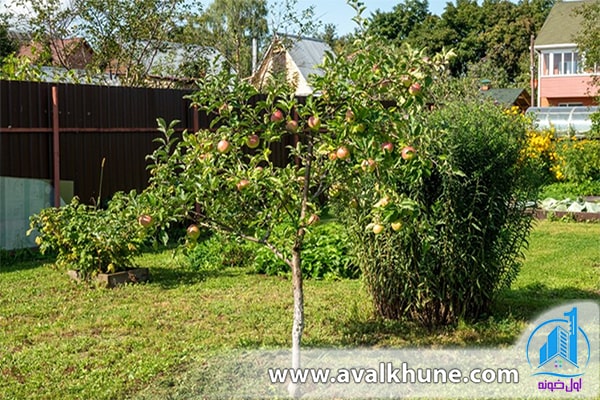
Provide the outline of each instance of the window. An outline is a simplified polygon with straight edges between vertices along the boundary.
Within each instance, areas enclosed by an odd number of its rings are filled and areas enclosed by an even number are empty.
[[[541,53],[541,66],[542,76],[570,75],[595,73],[596,72],[600,72],[600,68],[597,66],[583,70],[583,61],[581,56],[575,51],[558,51],[554,52]]]
[[[572,103],[558,103],[558,106],[561,107],[574,107],[583,106],[583,103],[579,102],[576,102]]]

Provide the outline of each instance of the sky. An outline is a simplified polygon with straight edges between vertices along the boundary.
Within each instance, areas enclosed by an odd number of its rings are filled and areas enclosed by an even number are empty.
[[[333,24],[337,27],[336,32],[338,37],[353,32],[356,25],[352,20],[355,15],[354,10],[347,4],[346,0],[297,0],[297,6],[299,10],[303,10],[314,4],[316,19],[324,25],[329,23]],[[397,0],[362,0],[367,8],[362,16],[368,17],[377,10],[386,11],[391,11],[395,5],[403,1]],[[430,11],[435,14],[439,15],[443,12],[447,2],[451,0],[429,0]],[[5,5],[14,10],[13,0],[0,0],[0,12],[4,10]],[[205,6],[211,3],[213,0],[200,0]],[[269,0],[270,4],[276,0]]]
[[[305,9],[312,5],[315,5],[315,16],[324,24],[331,23],[337,26],[337,31],[338,36],[353,32],[356,25],[352,20],[355,15],[355,11],[347,4],[346,0],[297,0],[298,8]],[[364,17],[368,17],[377,10],[386,11],[391,11],[395,5],[402,2],[397,0],[362,0],[367,8],[363,14]],[[429,7],[431,12],[438,15],[442,14],[448,0],[429,0]]]

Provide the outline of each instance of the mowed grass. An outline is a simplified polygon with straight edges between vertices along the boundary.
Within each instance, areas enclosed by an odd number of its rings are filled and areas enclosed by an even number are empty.
[[[152,278],[150,283],[107,290],[76,284],[46,262],[26,262],[11,266],[0,266],[0,399],[58,399],[193,398],[193,384],[200,384],[198,378],[214,366],[214,357],[235,349],[283,348],[289,347],[292,313],[292,283],[284,278],[260,276],[239,268],[198,272],[190,270],[182,257],[173,255],[172,250],[142,256],[138,264],[150,267]],[[573,299],[600,300],[600,224],[581,224],[545,221],[538,223],[532,234],[525,264],[513,287],[502,294],[490,315],[479,322],[461,322],[457,326],[428,331],[407,322],[386,321],[375,318],[369,298],[360,281],[305,281],[305,307],[307,324],[302,342],[306,347],[393,346],[508,346],[520,335],[527,321],[553,305]]]

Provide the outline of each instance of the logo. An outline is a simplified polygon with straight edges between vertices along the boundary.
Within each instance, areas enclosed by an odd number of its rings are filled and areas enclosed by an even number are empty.
[[[588,336],[578,323],[578,307],[574,307],[569,311],[563,313],[564,318],[549,319],[538,325],[529,336],[526,347],[527,360],[533,371],[532,376],[551,377],[554,381],[546,379],[538,384],[538,389],[563,389],[568,387],[579,391],[582,384],[582,378],[590,361],[591,353],[591,348]],[[560,378],[571,381],[563,382]]]

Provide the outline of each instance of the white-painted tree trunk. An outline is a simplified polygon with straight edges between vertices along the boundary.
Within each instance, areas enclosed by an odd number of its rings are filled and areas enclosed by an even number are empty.
[[[302,263],[301,253],[305,234],[305,226],[308,208],[309,192],[313,151],[312,139],[309,134],[304,175],[304,183],[300,214],[300,226],[297,232],[292,252],[292,258],[291,263],[293,290],[294,308],[292,332],[292,369],[301,369],[301,342],[304,326],[303,278],[301,265]],[[291,397],[298,398],[302,395],[301,385],[290,382],[288,386],[288,392]]]
[[[293,288],[294,308],[292,334],[292,368],[297,369],[301,368],[301,339],[304,327],[303,285],[301,266],[301,256],[300,249],[295,247],[292,256],[292,278]],[[302,395],[300,385],[290,382],[288,389],[289,395],[294,398],[298,398]]]

